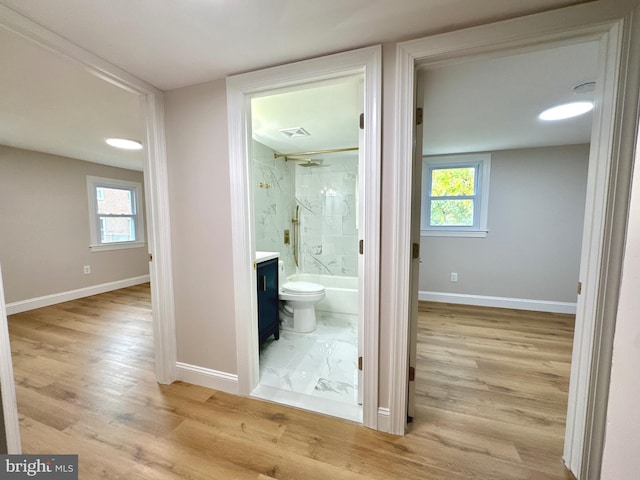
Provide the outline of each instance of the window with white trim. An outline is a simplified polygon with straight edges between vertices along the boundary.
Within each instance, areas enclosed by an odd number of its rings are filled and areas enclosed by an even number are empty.
[[[423,164],[421,231],[422,236],[459,236],[482,237],[486,236],[487,230],[488,202],[491,154],[469,154],[462,155],[435,157],[424,157]]]
[[[87,176],[87,185],[89,205],[91,247],[93,251],[140,247],[144,246],[144,227],[142,197],[142,187],[140,183],[100,177]]]

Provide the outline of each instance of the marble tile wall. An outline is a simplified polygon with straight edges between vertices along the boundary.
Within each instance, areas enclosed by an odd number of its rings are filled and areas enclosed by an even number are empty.
[[[291,162],[286,162],[283,158],[275,159],[273,150],[253,139],[251,148],[252,158],[252,176],[254,203],[255,230],[256,250],[261,251],[275,251],[280,252],[280,259],[284,261],[287,274],[292,274],[296,272],[292,243],[285,245],[284,240],[284,230],[288,228],[293,236],[291,220],[294,216],[296,203],[295,194],[295,165]]]
[[[358,161],[357,154],[344,156],[333,154],[321,159],[321,167],[309,167],[295,166],[295,186],[296,198],[301,208],[300,272],[305,273],[312,273],[347,276],[358,276],[357,227],[357,175]]]
[[[358,160],[357,155],[327,155],[325,159],[318,159],[321,167],[304,167],[297,163],[274,158],[272,149],[254,140],[252,146],[254,208],[256,249],[266,251],[278,251],[285,262],[287,276],[297,272],[349,276],[358,276],[357,227],[357,176]],[[299,268],[296,269],[293,254],[293,227],[291,220],[295,214],[296,203],[300,206]],[[290,229],[291,245],[284,245],[284,229]]]

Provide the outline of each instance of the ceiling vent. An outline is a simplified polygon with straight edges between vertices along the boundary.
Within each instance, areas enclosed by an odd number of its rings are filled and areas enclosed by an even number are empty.
[[[307,137],[311,134],[303,128],[301,127],[293,127],[295,128],[290,128],[282,129],[279,131],[289,138],[303,137]]]

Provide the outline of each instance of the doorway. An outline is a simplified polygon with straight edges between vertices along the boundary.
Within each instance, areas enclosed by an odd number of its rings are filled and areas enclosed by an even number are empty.
[[[258,219],[254,215],[254,193],[257,198],[255,179],[251,176],[252,139],[252,99],[275,97],[274,93],[285,96],[313,87],[324,88],[342,83],[342,79],[362,79],[362,140],[355,139],[358,145],[324,145],[320,150],[358,147],[358,172],[349,188],[358,193],[357,234],[350,240],[356,240],[357,249],[356,260],[352,256],[342,266],[357,272],[357,314],[361,356],[357,361],[358,367],[362,366],[362,423],[375,428],[377,421],[377,402],[378,362],[377,358],[379,277],[378,272],[379,238],[379,154],[380,134],[379,130],[380,100],[380,46],[364,49],[231,77],[226,81],[229,108],[231,180],[235,187],[232,200],[236,208],[232,221],[234,244],[234,275],[239,394],[252,395],[260,381],[258,338],[257,299],[255,294],[256,272],[254,265],[258,245],[256,236]],[[339,154],[346,154],[350,152],[323,153],[322,163],[316,160],[301,160],[311,163],[320,171],[330,170],[323,165],[338,165]],[[321,261],[315,265],[322,269],[322,259],[311,254],[315,250],[310,246],[302,252],[301,262]],[[291,243],[283,248],[284,262],[294,263],[289,258],[293,247]],[[314,181],[310,168],[297,166],[301,176],[311,176]],[[286,211],[285,225],[295,214],[295,205]],[[274,152],[278,154],[307,152],[301,150]],[[284,239],[284,231],[279,231],[274,238]],[[264,188],[260,190],[268,190],[269,181],[263,181]],[[309,225],[320,220],[308,218]],[[291,155],[303,159],[306,155]],[[296,272],[285,271],[285,276]],[[305,125],[288,125],[297,128]],[[356,125],[361,122],[354,118]]]
[[[619,67],[617,49],[621,45],[612,39],[620,39],[622,19],[627,13],[624,6],[615,12],[589,7],[555,14],[535,16],[445,35],[435,39],[409,42],[399,48],[398,70],[400,95],[396,148],[402,158],[411,157],[413,136],[415,67],[420,63],[441,61],[476,54],[481,56],[526,47],[534,50],[540,46],[568,44],[597,39],[601,44],[597,94],[602,101],[596,110],[589,164],[589,174],[583,243],[580,278],[590,289],[583,288],[577,304],[577,315],[590,321],[578,323],[573,359],[564,461],[574,473],[587,468],[597,468],[597,457],[602,445],[604,410],[593,405],[606,405],[607,368],[601,368],[592,376],[589,367],[593,355],[603,363],[608,361],[599,355],[607,346],[598,341],[594,348],[593,340],[602,329],[604,315],[614,315],[618,284],[605,279],[619,276],[621,259],[603,246],[612,240],[611,218],[613,205],[625,204],[624,193],[618,198],[615,186],[628,193],[629,157],[610,154],[618,143],[612,112],[617,108],[624,110],[624,106],[616,103],[618,84],[616,77]],[[392,399],[392,429],[404,430],[407,376],[405,372]],[[410,223],[402,215],[410,201],[409,195],[398,199],[398,242],[404,255],[408,260]],[[408,359],[403,322],[409,310],[408,298],[398,300],[399,335],[396,342],[399,366]],[[399,262],[393,282],[397,291],[408,291],[411,261]],[[404,166],[395,170],[402,184],[409,184],[412,170]],[[596,303],[606,298],[614,303],[603,309],[596,309]],[[611,164],[626,168],[624,176],[614,167],[615,176],[609,176]],[[606,192],[611,187],[616,191],[616,198],[607,198]],[[507,29],[518,34],[505,41],[504,36]],[[632,118],[624,128],[634,128],[638,118]],[[593,396],[604,395],[602,403],[595,402]],[[625,223],[623,218],[614,228],[618,229]],[[555,34],[540,35],[541,29]],[[550,17],[559,22],[552,27]],[[562,34],[571,28],[572,35]],[[604,343],[608,345],[611,338],[607,337]],[[607,321],[615,323],[615,316]],[[478,49],[477,44],[488,45]]]
[[[144,171],[146,227],[148,252],[155,257],[156,262],[151,264],[149,270],[153,295],[153,330],[156,380],[161,383],[171,383],[175,378],[175,338],[169,219],[162,111],[163,103],[162,94],[159,90],[84,50],[11,10],[0,6],[0,26],[4,32],[15,36],[27,44],[32,53],[44,56],[38,68],[44,68],[61,61],[69,65],[69,71],[80,71],[84,79],[89,78],[111,89],[115,88],[132,97],[136,115],[144,124],[140,131],[145,148],[140,169]],[[80,78],[70,76],[58,84],[67,94],[71,92],[77,101],[84,92],[71,78]],[[63,109],[65,115],[60,115],[53,121],[63,125],[67,114],[75,114],[67,104]],[[19,439],[13,438],[9,443],[15,446],[12,453],[19,453]],[[13,50],[10,61],[27,61]],[[15,93],[8,89],[5,96],[8,101],[15,100]],[[84,196],[78,201],[78,205],[85,205],[87,185],[83,185]],[[35,71],[29,71],[27,66],[25,80],[38,75]],[[43,92],[38,90],[35,102],[41,109],[46,110],[46,106],[36,100]],[[44,297],[35,299],[51,303],[63,300],[59,297],[52,302],[50,298]],[[70,146],[77,145],[73,137],[79,133],[75,131],[70,136]],[[37,126],[36,130],[47,132],[47,124]],[[30,149],[27,145],[13,144],[18,148]],[[87,244],[80,239],[85,251]],[[80,116],[81,121],[86,121],[86,117]],[[45,74],[45,82],[51,79]],[[14,136],[11,141],[18,141]],[[99,108],[92,113],[100,112]]]
[[[359,126],[357,121],[362,110],[363,74],[316,82],[281,92],[264,92],[251,98],[251,169],[255,241],[256,251],[270,257],[277,254],[280,289],[293,282],[304,282],[305,289],[313,284],[324,291],[323,297],[313,305],[313,315],[298,326],[295,310],[281,299],[278,313],[280,324],[279,338],[261,336],[259,351],[260,381],[252,396],[297,406],[358,422],[362,421],[362,393],[358,367],[359,347],[362,343],[358,308],[359,304],[358,203]]]

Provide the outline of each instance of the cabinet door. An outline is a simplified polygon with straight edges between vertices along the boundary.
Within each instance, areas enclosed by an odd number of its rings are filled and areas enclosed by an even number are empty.
[[[260,343],[273,334],[277,340],[279,337],[278,296],[278,259],[272,259],[258,264],[257,273],[258,318]]]

